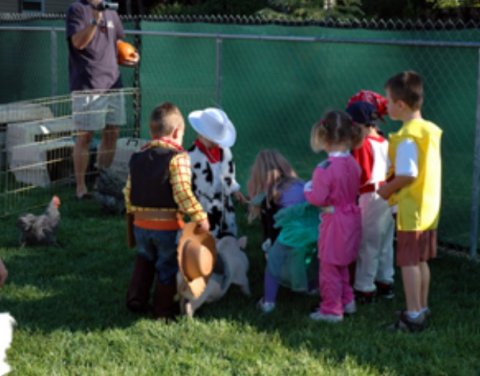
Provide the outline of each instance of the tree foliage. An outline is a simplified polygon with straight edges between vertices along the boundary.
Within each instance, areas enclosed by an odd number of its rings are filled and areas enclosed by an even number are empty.
[[[140,2],[148,9],[150,14],[172,14],[247,15],[259,15],[269,19],[302,20],[310,19],[317,20],[328,18],[346,19],[351,18],[412,18],[435,17],[439,15],[459,15],[462,11],[480,8],[480,0],[386,0],[382,1],[376,0],[130,0]]]

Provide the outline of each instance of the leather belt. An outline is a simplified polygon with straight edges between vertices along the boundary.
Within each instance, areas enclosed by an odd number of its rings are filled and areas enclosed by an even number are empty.
[[[137,211],[133,212],[135,220],[139,220],[160,221],[177,220],[179,217],[179,213],[176,211],[154,210],[149,210],[147,211]]]
[[[385,184],[385,181],[369,184],[367,184],[361,187],[360,188],[360,194],[375,192],[376,192],[378,188]]]

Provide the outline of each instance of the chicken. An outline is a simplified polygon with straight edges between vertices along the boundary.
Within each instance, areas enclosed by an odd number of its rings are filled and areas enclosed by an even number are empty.
[[[17,221],[17,227],[21,230],[20,243],[21,246],[40,245],[56,245],[55,232],[60,220],[60,214],[59,210],[60,204],[60,200],[58,196],[53,196],[48,206],[43,214],[39,215],[35,215],[30,213],[20,216]]]
[[[99,168],[99,175],[96,182],[96,191],[94,195],[97,201],[101,204],[104,211],[110,214],[123,214],[125,211],[125,207],[124,196],[122,190],[125,185],[125,181],[114,171],[108,168]]]

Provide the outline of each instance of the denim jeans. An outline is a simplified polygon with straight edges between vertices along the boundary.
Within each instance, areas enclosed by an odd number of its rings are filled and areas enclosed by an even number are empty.
[[[137,245],[138,254],[150,261],[154,262],[157,273],[158,282],[167,285],[174,284],[177,271],[178,271],[177,252],[177,230],[169,231],[143,229],[135,226],[134,231],[135,238]]]

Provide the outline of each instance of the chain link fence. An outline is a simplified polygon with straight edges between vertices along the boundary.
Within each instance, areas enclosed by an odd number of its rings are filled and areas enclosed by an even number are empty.
[[[160,19],[123,19],[129,41],[136,44],[141,54],[141,64],[137,70],[121,69],[125,85],[139,88],[139,96],[129,104],[131,129],[139,130],[142,137],[148,137],[147,120],[151,110],[159,103],[167,100],[177,104],[185,115],[190,111],[209,106],[221,106],[230,116],[238,130],[238,140],[233,150],[237,163],[239,181],[245,183],[256,153],[263,148],[276,148],[288,158],[303,178],[308,179],[314,167],[322,157],[311,152],[309,146],[310,127],[330,108],[343,108],[351,95],[361,89],[368,89],[384,93],[383,85],[390,76],[404,70],[415,70],[423,76],[425,85],[424,117],[438,124],[444,131],[442,147],[443,159],[443,202],[439,237],[442,242],[459,247],[470,248],[473,256],[477,248],[479,166],[474,170],[474,162],[479,160],[480,146],[476,130],[476,120],[479,68],[480,31],[475,23],[445,22],[354,21],[292,24],[285,22],[277,24],[254,18],[201,18],[176,17]],[[0,47],[5,53],[0,54],[0,79],[5,85],[0,86],[0,103],[67,93],[67,50],[62,19],[45,19],[25,21],[14,19],[0,24]],[[401,124],[388,121],[382,126],[385,133],[397,130]],[[193,140],[195,134],[188,128],[185,146]]]

